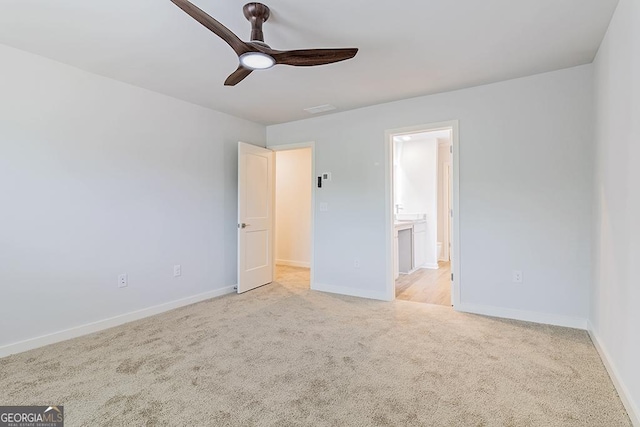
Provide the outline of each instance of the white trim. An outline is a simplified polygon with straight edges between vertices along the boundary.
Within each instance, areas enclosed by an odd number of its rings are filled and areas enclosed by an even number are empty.
[[[234,293],[237,285],[234,285],[169,302],[109,318],[71,328],[34,338],[6,345],[0,347],[0,358],[48,345],[93,333],[162,313],[178,308],[221,296]]]
[[[391,301],[395,299],[394,254],[394,246],[393,201],[392,197],[393,185],[393,137],[400,134],[434,131],[445,129],[452,129],[452,145],[453,149],[452,162],[452,198],[451,202],[453,211],[452,229],[453,249],[450,259],[453,276],[452,287],[452,306],[457,307],[460,303],[461,276],[459,218],[459,120],[450,121],[414,126],[397,129],[389,129],[385,131],[385,198],[386,210],[385,214],[386,230],[386,253],[387,277],[386,296],[385,300]]]
[[[518,320],[565,327],[587,330],[587,319],[583,318],[555,314],[535,312],[522,310],[498,307],[468,304],[463,303],[454,308],[456,311],[468,313],[477,314],[494,317]]]
[[[452,224],[450,213],[452,208],[452,204],[451,200],[452,196],[452,181],[451,177],[452,167],[451,161],[452,153],[448,161],[444,163],[444,170],[442,175],[443,185],[442,191],[443,197],[443,212],[438,213],[444,215],[443,222],[445,232],[443,232],[442,247],[441,255],[442,255],[441,261],[450,262],[450,247]],[[448,146],[452,147],[452,145],[448,145]]]
[[[460,204],[459,197],[460,193],[459,176],[460,169],[459,160],[459,125],[458,120],[451,122],[452,128],[452,152],[453,161],[451,174],[452,176],[451,188],[452,198],[450,205],[453,210],[452,229],[452,237],[453,253],[450,253],[450,261],[451,271],[453,275],[452,286],[452,306],[457,307],[461,302],[461,272],[460,217]]]
[[[310,268],[310,262],[300,261],[290,260],[276,259],[276,265],[280,265],[287,266],[295,267]]]
[[[435,264],[425,264],[419,267],[420,268],[429,269],[434,270],[439,269],[439,265],[437,263]]]
[[[363,298],[386,301],[387,297],[386,292],[378,292],[364,289],[360,289],[338,286],[329,285],[323,284],[317,284],[310,289],[317,291],[329,293]]]
[[[598,337],[591,322],[588,320],[588,332],[595,347],[598,352],[607,371],[625,408],[633,426],[640,427],[640,409],[632,400],[631,395],[613,361],[601,342]]]
[[[310,249],[310,261],[306,267],[310,268],[310,288],[314,290],[315,276],[315,202],[316,198],[315,177],[315,141],[311,141],[307,142],[267,146],[267,148],[273,151],[279,151],[292,150],[304,148],[311,148],[311,184],[312,188],[311,193],[311,206]],[[275,240],[274,238],[274,252],[275,250]]]

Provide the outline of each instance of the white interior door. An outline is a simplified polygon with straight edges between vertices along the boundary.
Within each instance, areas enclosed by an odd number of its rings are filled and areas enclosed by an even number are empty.
[[[272,151],[264,148],[239,142],[238,203],[238,294],[272,282],[274,268],[273,243],[274,160]]]

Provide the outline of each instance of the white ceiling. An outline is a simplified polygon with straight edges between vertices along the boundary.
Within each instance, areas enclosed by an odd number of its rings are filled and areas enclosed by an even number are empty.
[[[296,0],[265,0],[273,13],[264,28],[266,42],[276,49],[331,47],[357,47],[361,50],[353,60],[313,68],[280,66],[254,73],[235,87],[223,87],[224,80],[237,66],[237,59],[230,47],[167,0],[1,0],[0,5],[0,43],[35,53],[99,74],[264,124],[272,124],[310,117],[303,108],[332,103],[340,111],[373,104],[515,78],[592,62],[618,0],[400,0],[396,1],[328,0],[311,2]],[[196,4],[246,40],[251,27],[242,14],[243,0],[193,0]]]

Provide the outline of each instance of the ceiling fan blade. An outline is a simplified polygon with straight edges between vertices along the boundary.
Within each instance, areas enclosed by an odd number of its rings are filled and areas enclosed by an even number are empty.
[[[225,82],[224,85],[229,86],[234,86],[240,82],[244,79],[250,74],[251,74],[252,70],[239,66],[237,70],[228,77]]]
[[[346,48],[344,49],[312,49],[302,50],[278,51],[271,54],[277,64],[297,66],[311,66],[328,64],[347,60],[353,58],[358,52],[358,48]]]
[[[194,19],[213,32],[229,44],[238,55],[241,55],[252,50],[249,46],[234,34],[234,33],[212,17],[187,0],[170,0]]]

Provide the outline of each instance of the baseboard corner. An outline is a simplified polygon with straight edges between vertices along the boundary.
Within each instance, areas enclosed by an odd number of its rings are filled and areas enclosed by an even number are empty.
[[[587,320],[587,330],[592,341],[619,396],[634,427],[640,427],[640,409],[636,403],[632,400],[630,393],[616,367],[608,352],[605,348],[590,320]]]

